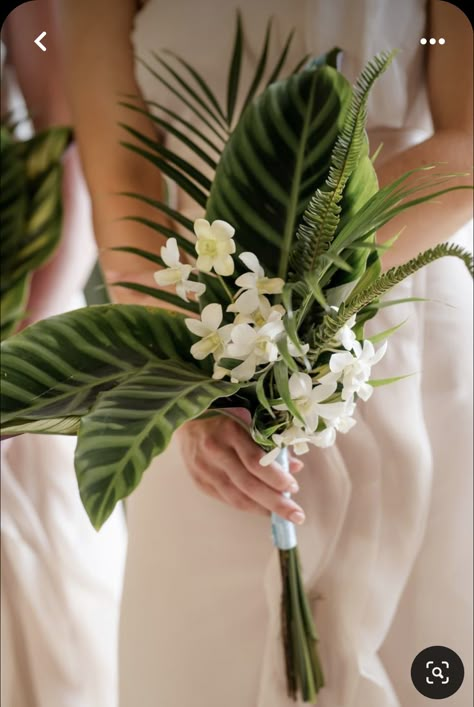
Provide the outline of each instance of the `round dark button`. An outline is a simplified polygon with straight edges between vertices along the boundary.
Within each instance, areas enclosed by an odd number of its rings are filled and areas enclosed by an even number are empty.
[[[421,651],[413,661],[411,669],[411,676],[414,686],[423,696],[433,699],[445,699],[457,692],[464,680],[464,668],[462,660],[452,649],[442,646],[431,646]]]

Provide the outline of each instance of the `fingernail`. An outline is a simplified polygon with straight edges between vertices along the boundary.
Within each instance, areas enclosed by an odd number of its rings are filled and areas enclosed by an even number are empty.
[[[288,488],[288,490],[292,493],[296,493],[298,492],[300,487],[296,481],[293,481]]]
[[[289,520],[294,523],[298,525],[300,525],[304,522],[305,518],[304,512],[300,511],[293,511],[289,517]]]

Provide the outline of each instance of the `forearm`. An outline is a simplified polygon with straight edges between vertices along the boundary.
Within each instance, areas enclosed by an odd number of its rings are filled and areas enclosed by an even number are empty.
[[[473,206],[472,191],[468,189],[462,189],[440,196],[434,200],[409,209],[392,220],[377,232],[377,242],[381,244],[404,229],[393,247],[381,256],[384,269],[400,264],[415,256],[420,252],[447,240],[464,224],[472,217]],[[377,170],[380,186],[388,185],[407,171],[425,165],[442,162],[433,172],[454,173],[470,173],[466,176],[453,177],[447,184],[437,189],[455,186],[466,186],[472,184],[472,133],[454,130],[439,130],[431,137],[425,141],[396,155],[385,163]],[[409,183],[414,184],[417,176],[411,178]],[[424,190],[412,198],[428,193]]]
[[[132,246],[158,254],[165,239],[159,233],[139,223],[126,219],[132,216],[169,225],[165,216],[156,209],[138,200],[123,196],[122,193],[134,193],[158,200],[163,199],[163,184],[158,169],[147,160],[122,146],[121,142],[137,142],[120,124],[125,124],[151,139],[159,139],[154,125],[146,114],[119,105],[124,96],[136,96],[130,102],[145,111],[146,105],[142,99],[134,74],[134,49],[130,38],[136,6],[134,0],[117,2],[113,0],[63,0],[58,6],[60,11],[65,71],[76,137],[92,202],[94,229],[102,268],[107,282],[131,280],[152,286],[156,264],[134,255],[113,251],[117,247]],[[158,303],[128,290],[122,288],[110,290],[114,300],[123,302]]]

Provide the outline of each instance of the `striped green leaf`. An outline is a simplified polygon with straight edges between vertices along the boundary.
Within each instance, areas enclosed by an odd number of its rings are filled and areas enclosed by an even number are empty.
[[[168,51],[160,54],[152,53],[156,63],[141,62],[154,78],[176,97],[192,116],[192,121],[184,120],[179,114],[156,102],[146,102],[155,113],[150,113],[150,119],[166,131],[171,133],[193,158],[192,163],[183,159],[178,151],[172,152],[158,140],[151,140],[143,134],[125,125],[121,126],[134,138],[135,142],[123,141],[123,145],[148,160],[171,179],[204,210],[209,197],[210,185],[208,174],[209,168],[214,169],[234,127],[238,128],[241,115],[254,100],[259,90],[275,83],[283,70],[294,33],[290,32],[275,63],[270,65],[268,60],[272,34],[272,22],[268,23],[254,72],[247,86],[242,80],[243,43],[244,39],[242,17],[238,12],[232,52],[227,72],[228,78],[225,98],[220,102],[204,78],[186,60]],[[128,195],[143,199],[182,224],[194,238],[194,234],[191,222],[184,223],[176,212],[172,213],[168,204],[155,202],[140,195]],[[208,286],[210,300],[221,299],[225,294],[219,279],[207,277],[204,273],[201,280]],[[140,220],[144,224],[170,238],[161,224]],[[144,112],[142,107],[124,101],[120,104],[134,111]],[[305,56],[294,70],[298,71],[307,60]],[[203,125],[212,133],[212,140],[203,131]],[[188,250],[181,237],[180,248]],[[134,96],[126,96],[130,100],[134,101]],[[325,55],[320,62],[327,61]]]
[[[109,390],[135,375],[145,367],[163,360],[173,360],[199,366],[205,375],[210,375],[210,365],[205,361],[199,364],[191,357],[190,348],[194,339],[184,324],[184,319],[181,315],[136,305],[104,305],[81,309],[38,322],[2,344],[1,396],[2,426],[15,424],[20,431],[29,431],[29,423],[43,420],[83,416],[90,411],[100,393]]]
[[[15,141],[6,127],[2,125],[1,142],[2,170],[2,187],[0,199],[1,264],[0,269],[1,332],[2,340],[12,333],[24,316],[32,272],[47,261],[59,242],[61,223],[61,180],[62,174],[61,157],[70,139],[70,131],[66,128],[54,128],[43,132],[24,142]]]
[[[263,94],[249,105],[228,141],[218,165],[206,209],[209,220],[224,219],[236,227],[236,240],[240,250],[253,250],[269,274],[286,277],[290,253],[296,229],[309,200],[316,189],[324,183],[329,170],[332,150],[342,127],[351,96],[351,87],[343,76],[331,67],[325,66],[311,70],[306,70],[285,80],[270,85]]]
[[[164,361],[145,365],[139,372],[111,390],[101,393],[91,412],[82,418],[75,458],[75,464],[82,501],[94,526],[99,529],[119,500],[127,496],[137,485],[152,459],[166,448],[175,430],[185,422],[200,415],[218,398],[231,395],[240,387],[228,382],[214,381],[202,371],[189,364],[185,365],[179,361]]]

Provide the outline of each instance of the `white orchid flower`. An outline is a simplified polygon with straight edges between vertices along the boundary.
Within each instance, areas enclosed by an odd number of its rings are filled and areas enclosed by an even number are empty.
[[[217,363],[215,363],[214,366],[212,378],[216,380],[221,380],[225,377],[227,376],[231,376],[232,372],[230,369],[227,369],[221,366]]]
[[[201,316],[201,320],[190,318],[185,319],[185,323],[188,329],[194,334],[202,338],[191,347],[191,353],[194,358],[201,360],[212,354],[216,361],[223,355],[225,346],[229,340],[233,325],[231,324],[220,327],[223,316],[221,304],[211,303],[202,310]]]
[[[304,421],[304,426],[306,431],[312,433],[317,429],[320,417],[326,420],[334,419],[344,414],[346,404],[341,402],[327,403],[324,402],[335,392],[337,386],[335,382],[326,384],[317,384],[315,387],[311,378],[307,373],[293,373],[289,380],[289,390],[291,398],[296,408]],[[285,403],[273,406],[277,410],[288,410]],[[295,418],[294,425],[301,427],[302,423]]]
[[[309,350],[309,344],[300,344],[299,348],[294,344],[292,340],[288,337],[287,339],[288,351],[293,358],[297,358],[305,356]]]
[[[188,279],[193,267],[189,264],[184,264],[180,262],[180,255],[176,239],[174,238],[168,238],[165,246],[161,246],[161,257],[167,267],[154,273],[154,278],[157,284],[161,286],[167,286],[174,285],[178,296],[185,301],[189,301],[187,295],[188,292],[193,292],[199,297],[205,292],[206,286],[202,283],[191,281]]]
[[[326,383],[334,381],[342,381],[343,389],[341,396],[343,400],[349,400],[355,393],[364,401],[369,399],[373,392],[373,387],[367,383],[370,377],[372,367],[381,360],[385,353],[387,348],[387,342],[385,342],[376,352],[373,345],[369,340],[365,340],[362,347],[359,342],[355,342],[353,348],[353,352],[336,353],[331,356],[329,363],[330,372],[320,380]]]
[[[276,446],[259,460],[259,462],[262,466],[266,466],[274,462],[283,447],[293,447],[293,452],[297,455],[301,455],[306,453],[310,450],[308,444],[311,443],[311,436],[306,433],[300,428],[293,425],[279,434],[272,435],[272,440]]]
[[[356,336],[352,329],[356,322],[356,315],[354,314],[338,331],[334,337],[334,340],[345,348],[346,350],[351,351],[353,348],[356,341]],[[335,306],[330,307],[338,313],[339,308]]]
[[[352,397],[345,401],[345,405],[343,413],[341,415],[326,422],[327,427],[331,427],[336,431],[346,434],[356,423],[356,420],[352,416],[355,411],[356,405]]]
[[[231,358],[242,359],[243,363],[232,369],[232,380],[241,381],[251,380],[256,370],[259,365],[276,361],[280,357],[276,342],[284,332],[284,328],[281,318],[272,314],[269,321],[261,327],[253,327],[248,324],[239,324],[232,327],[231,340],[227,347],[227,353]]]
[[[240,314],[250,314],[259,309],[262,305],[261,297],[267,294],[278,294],[282,292],[285,283],[283,279],[279,278],[267,278],[262,268],[256,255],[250,252],[242,252],[239,257],[249,269],[251,272],[239,276],[236,281],[236,285],[244,291],[240,294],[235,302],[228,307],[228,311],[236,312]]]
[[[254,324],[259,327],[263,326],[272,315],[274,319],[278,317],[281,319],[284,315],[286,311],[282,305],[274,305],[272,306],[268,298],[262,295],[258,299],[259,303],[257,309],[249,314],[239,313],[235,316],[234,324]],[[231,308],[235,306],[230,304],[226,311],[236,311]]]
[[[233,238],[235,230],[230,224],[222,220],[214,220],[211,225],[206,219],[198,218],[194,223],[194,230],[197,237],[197,241],[195,246],[198,257],[196,263],[198,270],[205,272],[210,272],[213,268],[216,273],[222,276],[228,276],[233,274],[234,270],[234,262],[232,256],[236,249],[236,246]]]

